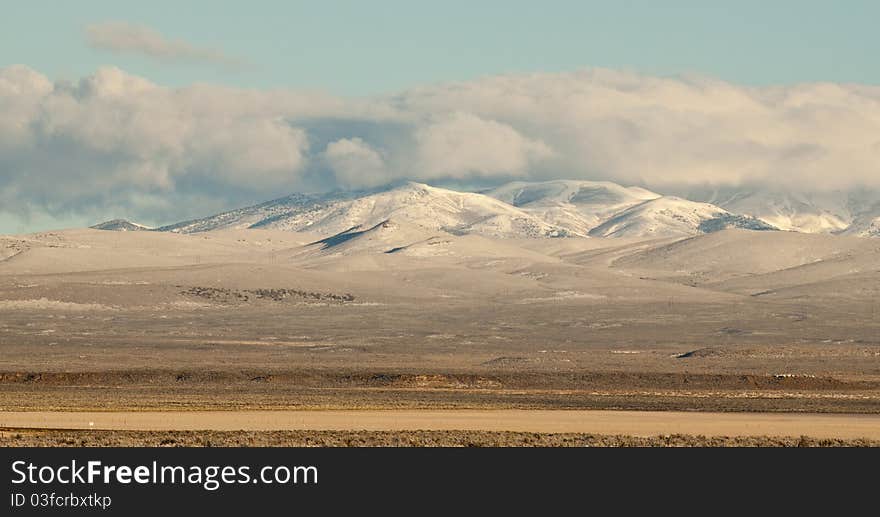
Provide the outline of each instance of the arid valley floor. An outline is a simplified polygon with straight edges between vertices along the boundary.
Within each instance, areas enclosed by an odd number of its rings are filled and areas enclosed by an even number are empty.
[[[788,445],[879,444],[880,425],[880,239],[732,229],[685,239],[560,239],[500,240],[427,231],[391,221],[343,239],[269,230],[218,231],[192,234],[74,230],[0,237],[0,442],[4,445],[205,445]],[[386,411],[389,425],[363,425],[354,414],[345,425],[290,428],[281,425],[252,428],[156,426],[140,429],[115,425],[39,425],[43,412],[244,412],[261,411]],[[758,420],[789,412],[806,418],[778,433],[765,427],[668,427],[613,428],[591,425],[590,412],[576,426],[566,429],[492,426],[492,411],[512,411],[525,422],[538,411],[676,412],[752,413]],[[443,412],[413,428],[395,423],[395,411],[482,411],[490,425],[451,429]],[[830,412],[869,425],[864,434],[813,432]]]

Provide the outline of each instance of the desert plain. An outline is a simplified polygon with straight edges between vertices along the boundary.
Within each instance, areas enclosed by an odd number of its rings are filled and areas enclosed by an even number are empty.
[[[648,239],[576,238],[500,239],[427,230],[390,219],[376,226],[327,238],[303,232],[249,229],[192,233],[79,229],[0,237],[0,445],[876,445],[880,439],[880,239],[732,229],[698,236]]]

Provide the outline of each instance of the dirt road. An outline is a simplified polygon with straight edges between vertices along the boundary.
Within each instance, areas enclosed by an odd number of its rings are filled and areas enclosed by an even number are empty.
[[[715,436],[808,436],[818,438],[861,438],[880,439],[880,415],[783,414],[767,413],[720,413],[575,410],[371,410],[329,411],[184,411],[140,412],[0,412],[0,428],[137,430],[142,431],[205,430],[217,431],[330,430],[404,431],[423,430],[519,431],[524,432],[616,434],[638,436],[650,436],[662,434],[681,434]]]

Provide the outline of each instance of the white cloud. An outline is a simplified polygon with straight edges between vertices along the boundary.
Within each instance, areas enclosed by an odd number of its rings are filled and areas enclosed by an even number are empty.
[[[40,108],[41,100],[53,89],[53,85],[47,78],[28,68],[20,65],[0,69],[0,131],[0,151],[29,146],[33,140],[31,125],[34,115]],[[1,180],[4,171],[0,171]]]
[[[418,157],[413,172],[423,178],[461,178],[473,174],[484,176],[522,174],[527,173],[531,163],[554,154],[544,142],[527,139],[510,126],[491,120],[485,120],[469,113],[455,112],[416,130],[415,135]]]
[[[31,211],[54,216],[85,213],[141,217],[147,222],[166,222],[302,190],[369,187],[401,179],[432,181],[479,178],[488,180],[566,178],[607,179],[656,187],[687,184],[771,184],[775,187],[820,190],[880,186],[880,88],[860,85],[814,84],[759,88],[743,87],[707,78],[662,78],[605,70],[565,73],[491,77],[471,82],[425,86],[385,97],[354,99],[279,90],[242,90],[206,85],[171,89],[109,67],[74,83],[54,82],[25,66],[0,68],[0,203],[5,211]]]
[[[73,85],[59,83],[49,88],[33,88],[42,83],[39,77],[16,69],[0,71],[0,105],[13,109],[14,117],[2,117],[0,131],[0,203],[6,208],[33,203],[48,211],[82,210],[97,205],[118,205],[122,199],[136,200],[146,195],[163,197],[170,202],[180,201],[179,206],[167,213],[172,216],[196,208],[187,200],[208,197],[232,202],[274,195],[294,189],[303,172],[308,144],[306,133],[290,124],[262,99],[252,99],[247,93],[212,89],[170,90],[109,67]],[[313,105],[322,105],[320,99],[312,99]],[[286,104],[282,96],[275,107]]]
[[[830,84],[809,84],[786,87],[748,88],[706,78],[662,78],[605,70],[592,70],[575,73],[493,77],[474,82],[426,87],[405,93],[401,100],[407,108],[426,112],[464,110],[542,137],[558,155],[549,169],[529,171],[536,176],[594,177],[663,186],[667,184],[769,182],[782,185],[824,189],[845,188],[859,184],[880,185],[880,88]]]
[[[359,137],[349,139],[345,138],[329,143],[324,152],[324,158],[334,173],[337,185],[344,188],[359,188],[376,186],[388,182],[393,179],[381,153],[367,144]]]
[[[154,29],[144,26],[121,21],[108,21],[90,25],[85,30],[87,42],[94,48],[116,52],[138,54],[159,60],[174,61],[203,62],[231,66],[238,66],[245,63],[241,60],[215,49],[200,47],[179,39],[170,39]]]

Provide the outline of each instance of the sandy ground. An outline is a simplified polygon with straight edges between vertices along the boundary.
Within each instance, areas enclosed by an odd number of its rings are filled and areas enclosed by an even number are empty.
[[[182,430],[248,431],[302,430],[399,431],[431,430],[504,431],[547,433],[583,433],[611,435],[649,436],[671,434],[718,436],[808,436],[816,438],[863,438],[880,440],[880,415],[850,415],[676,412],[614,411],[493,410],[486,411],[472,410],[439,411],[435,410],[385,410],[381,411],[236,411],[90,412],[0,412],[0,428],[74,429],[159,431]]]
[[[207,428],[200,433],[351,432],[404,433],[419,430],[472,433],[521,432],[646,436],[665,434],[751,436],[878,437],[878,420],[880,405],[880,241],[824,235],[728,231],[681,240],[547,239],[499,241],[471,236],[415,243],[407,232],[354,240],[330,249],[311,244],[313,236],[255,230],[188,235],[72,230],[0,238],[0,427],[76,427],[85,439],[103,425],[113,433],[164,433]],[[441,443],[497,443],[497,435],[457,434]],[[155,436],[125,435],[122,443],[153,443]],[[11,420],[26,416],[19,412],[37,412],[37,420]],[[101,444],[117,439],[94,435]],[[366,443],[386,443],[373,435]],[[275,443],[265,436],[254,443]]]

